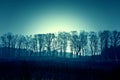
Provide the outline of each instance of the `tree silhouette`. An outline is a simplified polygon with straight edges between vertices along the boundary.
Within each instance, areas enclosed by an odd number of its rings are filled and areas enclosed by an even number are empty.
[[[36,54],[37,50],[37,37],[35,35],[32,39],[31,37],[30,44],[30,50],[32,50],[32,53],[31,51],[30,56],[34,56]]]
[[[120,52],[117,52],[117,48],[120,44],[120,32],[114,31],[112,32],[113,36],[112,34],[113,38],[113,47],[114,47],[113,51],[115,59],[117,60],[119,55],[120,55],[120,54],[116,54]]]
[[[90,46],[91,53],[93,56],[97,54],[96,53],[98,52],[98,38],[96,33],[94,32],[90,32],[89,34]]]
[[[108,60],[114,60],[118,61],[120,58],[120,32],[118,31],[112,31],[104,30],[106,31],[93,32],[95,31],[87,32],[83,31],[77,32],[78,31],[65,32],[60,32],[57,34],[52,33],[42,34],[36,34],[32,36],[33,35],[15,35],[9,32],[5,34],[3,34],[0,38],[0,56],[55,56],[68,57],[68,54],[71,58],[73,57],[86,56],[90,54],[95,57],[97,55],[103,59]],[[67,50],[68,46],[71,51],[69,52],[67,52]]]
[[[17,54],[15,53],[16,51],[15,47],[16,49],[18,35],[12,35],[11,46],[11,55],[13,56]]]
[[[79,36],[81,44],[81,48],[82,52],[81,55],[85,55],[85,47],[87,46],[88,40],[87,39],[88,33],[84,31],[80,31],[80,35]]]
[[[2,56],[5,56],[7,53],[7,43],[6,38],[6,34],[5,34],[1,36],[1,42],[2,46],[0,47],[4,48],[2,50]]]
[[[21,54],[21,50],[23,47],[23,43],[24,45],[23,41],[24,43],[25,37],[23,35],[19,35],[17,39],[17,45],[18,51],[17,56],[20,56]]]
[[[37,36],[37,38],[39,47],[38,45],[39,53],[40,57],[41,55],[41,54],[44,49],[44,43],[45,45],[44,40],[44,34],[39,34],[35,36]]]
[[[66,51],[68,42],[69,33],[65,32],[59,32],[58,34],[58,38],[59,42],[58,42],[60,46],[61,50],[61,52],[65,58],[66,55]]]
[[[108,30],[104,31],[100,33],[99,32],[100,40],[100,44],[101,48],[100,46],[101,50],[101,53],[105,59],[108,59],[108,56],[106,56],[109,52],[108,53],[109,49],[108,51],[110,44],[110,31],[106,31]]]
[[[56,35],[55,38],[53,38],[51,45],[52,56],[59,56],[58,53],[59,50],[58,45],[58,39]]]
[[[77,31],[72,31],[71,34],[72,32],[71,37],[72,35],[71,39],[71,43],[73,47],[73,53],[76,54],[77,58],[80,54],[81,57],[81,53],[82,43],[82,39],[80,33],[79,35]]]
[[[25,51],[26,49],[25,54],[26,56],[30,55],[29,52],[30,54],[29,50],[30,52],[30,46],[31,36],[32,35],[28,36],[29,35],[25,36],[24,43]]]
[[[45,46],[46,44],[47,54],[50,55],[51,55],[51,44],[53,40],[55,37],[54,33],[49,33],[45,35],[45,44],[46,42]]]

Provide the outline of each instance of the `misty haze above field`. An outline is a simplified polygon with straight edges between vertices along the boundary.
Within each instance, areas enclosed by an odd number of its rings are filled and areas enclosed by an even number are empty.
[[[6,33],[7,32],[11,32],[17,34],[29,34],[44,33],[53,32],[64,31],[83,30],[89,31],[108,30],[119,30],[120,28],[120,22],[119,24],[120,18],[120,4],[119,0],[0,0],[0,34]]]

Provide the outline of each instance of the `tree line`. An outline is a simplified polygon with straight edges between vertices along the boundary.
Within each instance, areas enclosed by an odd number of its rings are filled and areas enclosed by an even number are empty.
[[[16,34],[16,35],[9,32],[5,34],[3,34],[0,38],[0,56],[51,56],[68,57],[73,57],[90,56],[101,56],[102,58],[109,59],[120,59],[120,32],[118,31],[112,31],[104,30],[106,31],[102,31],[96,32],[92,31],[88,32],[84,31],[76,32],[78,31],[64,32],[58,32],[58,34],[52,33],[41,34],[29,35],[20,35]],[[69,48],[69,52],[68,50]]]

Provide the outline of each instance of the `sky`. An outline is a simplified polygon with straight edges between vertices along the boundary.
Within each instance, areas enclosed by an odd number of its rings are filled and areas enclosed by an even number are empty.
[[[90,31],[111,30],[120,30],[120,1],[118,0],[0,0],[0,34],[5,34],[3,33],[11,32],[15,34],[22,34],[26,35],[33,34],[45,33],[54,32],[65,31],[67,32],[77,30],[77,31],[81,30]]]

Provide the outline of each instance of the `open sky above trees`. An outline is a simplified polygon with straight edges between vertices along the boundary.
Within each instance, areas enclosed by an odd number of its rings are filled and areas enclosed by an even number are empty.
[[[45,33],[63,31],[67,31],[80,30],[91,31],[110,30],[119,30],[120,28],[120,1],[118,0],[0,0],[0,35],[5,34],[3,33],[11,32],[14,34],[20,34],[27,35],[32,34]]]

